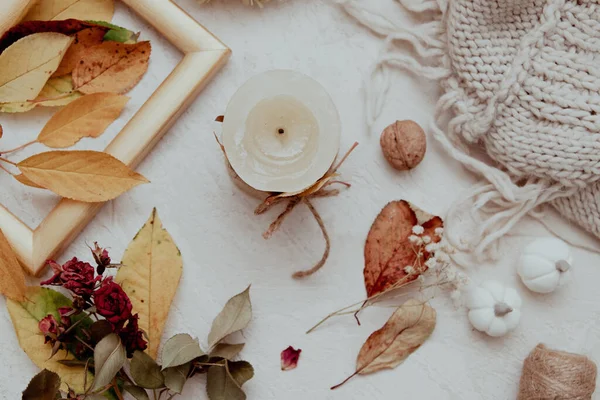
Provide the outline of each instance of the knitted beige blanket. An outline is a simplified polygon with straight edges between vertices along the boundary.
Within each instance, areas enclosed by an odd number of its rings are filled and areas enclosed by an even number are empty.
[[[373,71],[368,103],[368,119],[372,124],[382,109],[388,68],[402,68],[440,82],[445,92],[438,104],[431,132],[451,155],[480,176],[483,182],[469,194],[470,208],[481,218],[480,230],[468,243],[452,240],[458,247],[481,255],[522,217],[535,211],[542,204],[549,203],[567,218],[600,238],[600,0],[398,0],[399,5],[407,11],[431,18],[418,29],[405,28],[369,7],[369,2],[364,0],[339,1],[347,12],[376,33],[386,38],[385,48]],[[483,148],[493,161],[487,164],[469,154],[474,146]],[[416,56],[409,55],[397,45],[408,43],[414,48]],[[451,208],[449,219],[456,210],[466,206],[463,202]],[[452,117],[449,123],[440,123],[447,112]]]

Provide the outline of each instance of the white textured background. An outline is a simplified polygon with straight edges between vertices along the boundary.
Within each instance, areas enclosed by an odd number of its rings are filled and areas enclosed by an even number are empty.
[[[463,310],[454,309],[446,293],[440,293],[432,302],[438,313],[438,325],[430,340],[397,369],[355,379],[333,393],[328,388],[352,373],[356,356],[364,340],[390,316],[392,308],[373,307],[362,313],[362,327],[358,327],[350,316],[334,320],[309,336],[303,333],[327,313],[365,297],[362,277],[364,241],[373,218],[389,200],[405,198],[432,212],[443,213],[454,198],[475,180],[431,142],[424,162],[414,171],[401,174],[389,168],[381,156],[377,135],[369,135],[364,124],[362,80],[380,46],[379,40],[358,26],[334,5],[322,0],[293,0],[261,10],[242,7],[237,0],[223,0],[201,7],[192,0],[178,0],[179,4],[233,49],[232,60],[184,114],[138,169],[153,183],[137,188],[107,205],[59,260],[74,256],[87,257],[86,243],[97,241],[111,248],[114,259],[119,260],[130,239],[146,220],[154,205],[184,255],[184,274],[168,321],[165,337],[184,331],[205,340],[212,320],[227,299],[251,283],[255,319],[239,339],[248,342],[242,356],[254,365],[257,375],[244,387],[250,400],[361,399],[515,399],[522,360],[538,342],[569,351],[582,352],[600,361],[599,257],[576,249],[576,277],[570,285],[549,296],[531,295],[517,280],[514,264],[516,253],[530,238],[526,236],[507,237],[502,243],[503,260],[496,265],[484,265],[468,273],[476,282],[490,277],[517,287],[525,301],[521,326],[506,338],[491,339],[471,330]],[[227,177],[221,153],[213,140],[214,117],[222,113],[235,89],[253,75],[274,68],[296,69],[315,78],[328,89],[339,109],[343,123],[342,151],[356,141],[362,143],[340,171],[354,186],[336,198],[315,201],[332,235],[332,250],[328,265],[319,273],[301,282],[290,278],[292,272],[309,266],[322,255],[322,237],[308,210],[299,206],[269,242],[260,237],[279,209],[259,217],[252,215],[257,201],[238,192]],[[119,6],[115,23],[141,30],[154,46],[149,73],[131,93],[132,98],[121,119],[100,139],[82,141],[78,147],[102,149],[180,60],[178,52],[126,9]],[[433,111],[437,89],[406,74],[398,74],[377,131],[396,119],[413,119],[425,126]],[[0,398],[16,400],[37,369],[18,346],[3,299],[0,299]],[[21,188],[6,175],[0,175],[0,201],[28,224],[35,227],[58,200],[52,194]],[[9,148],[34,138],[50,114],[38,109],[25,115],[0,116],[5,132],[0,148]],[[304,349],[297,369],[288,373],[279,371],[279,352],[290,345]],[[204,378],[196,378],[185,388],[183,399],[205,399]],[[515,234],[546,234],[534,223],[520,225]],[[563,225],[574,239],[591,241],[575,229]],[[30,155],[26,150],[15,159]]]

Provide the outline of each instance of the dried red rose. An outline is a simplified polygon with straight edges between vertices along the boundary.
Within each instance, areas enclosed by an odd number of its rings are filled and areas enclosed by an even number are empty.
[[[143,332],[139,328],[138,321],[139,319],[138,314],[134,314],[128,321],[127,325],[122,328],[119,333],[121,340],[127,351],[127,355],[130,359],[136,350],[144,351],[147,347],[147,343],[143,336]]]
[[[123,325],[131,316],[132,305],[130,300],[126,293],[122,290],[121,286],[114,282],[110,276],[103,281],[101,287],[94,292],[94,302],[98,313],[116,327],[122,327]]]
[[[302,351],[301,349],[295,349],[291,346],[281,352],[281,371],[288,371],[296,368],[300,355]]]
[[[56,340],[59,333],[59,325],[54,316],[50,314],[45,317],[39,321],[38,326],[39,330],[43,333],[45,339],[45,343],[52,342],[53,344]]]
[[[50,260],[46,263],[51,266],[55,274],[48,280],[41,282],[41,285],[48,285],[61,286],[77,295],[90,298],[98,279],[94,277],[95,273],[94,268],[88,263],[79,261],[76,257],[62,265]]]

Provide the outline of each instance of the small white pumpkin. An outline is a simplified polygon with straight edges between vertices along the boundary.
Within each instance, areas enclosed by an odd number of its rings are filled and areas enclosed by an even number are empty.
[[[487,334],[494,337],[502,336],[516,328],[519,322],[521,314],[520,309],[522,302],[520,297],[514,288],[506,288],[500,283],[496,281],[486,281],[479,287],[470,290],[467,298],[468,316],[470,322],[474,328]]]
[[[550,293],[571,279],[572,257],[569,246],[562,240],[555,238],[548,237],[535,240],[526,246],[518,261],[517,271],[523,282],[526,287],[531,290],[538,293]]]

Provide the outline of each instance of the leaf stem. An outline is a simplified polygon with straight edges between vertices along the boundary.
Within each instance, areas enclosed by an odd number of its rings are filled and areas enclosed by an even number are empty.
[[[17,176],[14,174],[6,168],[1,164],[0,165],[0,169],[4,171],[12,176]]]
[[[124,400],[122,395],[118,387],[116,376],[113,380],[113,385],[112,385],[114,389],[118,399],[120,400]]]
[[[32,141],[31,141],[12,149],[3,151],[0,151],[0,154],[7,154],[11,153],[16,152],[25,148],[35,143],[37,143],[37,139]]]
[[[5,158],[1,157],[0,156],[0,161],[2,161],[12,165],[16,166],[17,164]],[[0,154],[2,154],[1,152]]]

